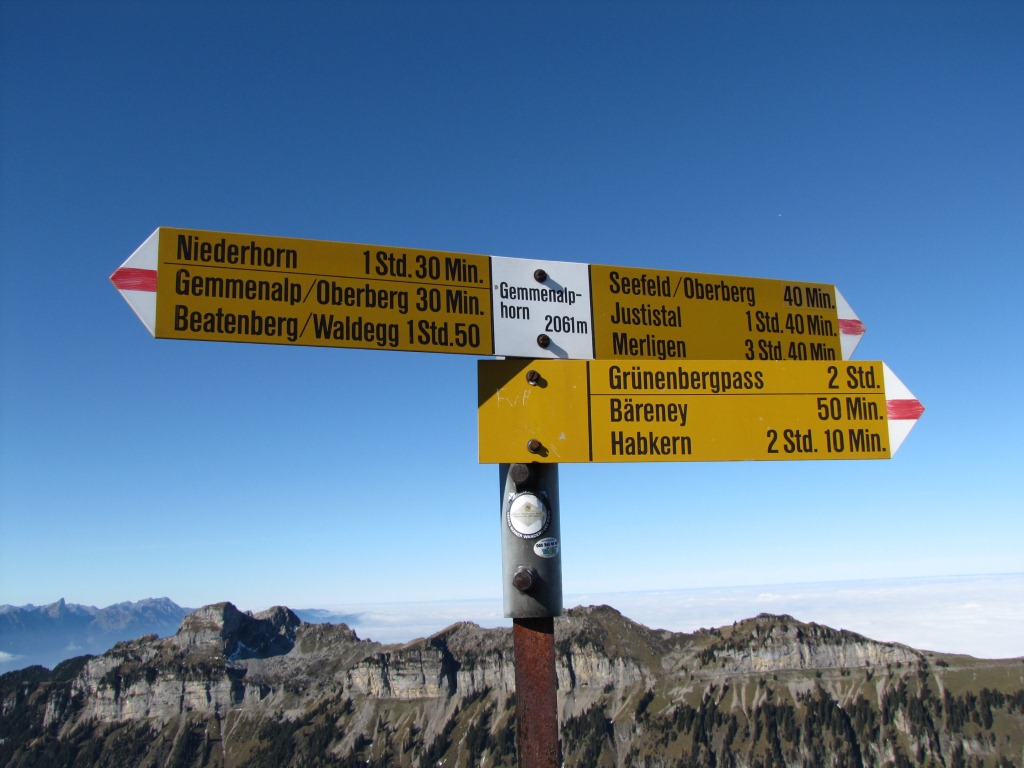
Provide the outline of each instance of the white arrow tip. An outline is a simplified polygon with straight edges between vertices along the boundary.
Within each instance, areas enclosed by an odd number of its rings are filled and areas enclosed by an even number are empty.
[[[835,292],[837,303],[837,314],[839,322],[840,339],[842,356],[844,360],[850,360],[856,348],[860,342],[866,330],[864,325],[840,292],[836,287]]]
[[[159,228],[111,275],[111,281],[152,335],[155,335],[156,300]]]
[[[883,362],[884,390],[885,390],[890,441],[890,456],[894,456],[924,411],[924,407],[887,365]]]

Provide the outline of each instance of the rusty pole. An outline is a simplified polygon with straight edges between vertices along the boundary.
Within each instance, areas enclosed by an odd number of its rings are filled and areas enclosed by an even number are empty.
[[[557,715],[554,639],[554,621],[552,617],[513,620],[518,731],[518,752],[520,768],[557,768],[561,763],[559,751],[559,737]]]

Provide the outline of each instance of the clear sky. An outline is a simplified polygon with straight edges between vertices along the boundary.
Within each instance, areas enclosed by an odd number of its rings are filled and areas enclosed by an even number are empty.
[[[249,609],[492,599],[501,595],[497,467],[477,462],[476,361],[472,356],[153,340],[108,279],[158,225],[576,262],[823,282],[837,285],[867,327],[855,358],[885,361],[928,409],[895,458],[889,461],[564,465],[560,485],[564,592],[608,602],[619,592],[1024,573],[1024,419],[1021,414],[1024,248],[1024,12],[1022,3],[358,2],[0,2],[0,603],[110,603],[165,595],[192,607],[225,599]]]

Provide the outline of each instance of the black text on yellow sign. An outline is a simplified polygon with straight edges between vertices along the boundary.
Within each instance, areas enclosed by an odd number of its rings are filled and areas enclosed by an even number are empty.
[[[549,462],[553,463],[851,459],[890,459],[890,435],[882,362],[776,362],[764,364],[733,361],[580,361],[506,360],[478,362],[479,428],[479,458],[482,463]]]
[[[475,354],[492,354],[490,260],[488,256],[417,250],[392,249],[358,244],[161,228],[159,232],[155,336],[166,338]]]
[[[865,328],[833,285],[597,265],[159,227],[110,278],[152,334],[164,338],[454,353],[552,359],[731,359],[753,361],[849,359]]]
[[[590,277],[593,305],[594,359],[730,359],[754,361],[783,360],[842,360],[844,356],[838,293],[833,285],[695,273],[590,265]]]

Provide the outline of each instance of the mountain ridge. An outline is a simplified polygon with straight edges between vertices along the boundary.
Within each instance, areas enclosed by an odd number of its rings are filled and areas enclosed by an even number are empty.
[[[52,667],[69,658],[85,654],[99,654],[110,648],[114,643],[152,633],[165,636],[175,633],[183,618],[191,609],[181,607],[167,597],[145,599],[134,602],[121,602],[102,608],[66,602],[63,597],[48,605],[0,606],[0,654],[0,671],[37,664]]]
[[[252,615],[225,601],[192,612],[172,637],[148,636],[120,643],[101,656],[66,661],[50,672],[36,667],[0,676],[0,764],[12,766],[74,765],[87,754],[106,764],[205,766],[425,766],[515,765],[514,658],[510,628],[484,629],[471,622],[457,622],[431,636],[393,645],[362,639],[345,624],[309,624],[283,606]],[[555,651],[562,747],[566,766],[677,766],[862,765],[1024,765],[1024,659],[990,660],[913,649],[781,615],[764,614],[726,626],[683,633],[645,627],[606,605],[572,608],[555,622]]]

